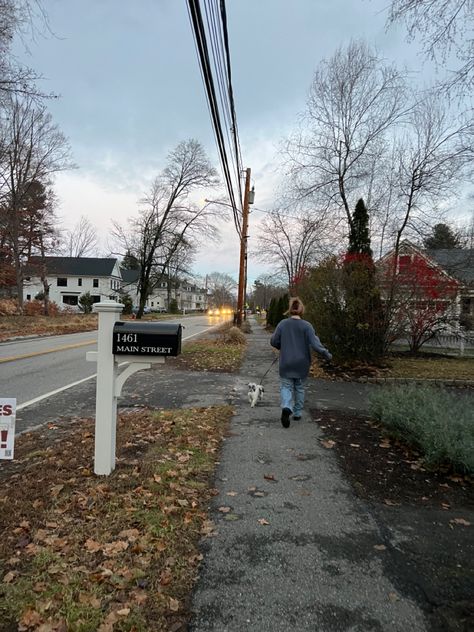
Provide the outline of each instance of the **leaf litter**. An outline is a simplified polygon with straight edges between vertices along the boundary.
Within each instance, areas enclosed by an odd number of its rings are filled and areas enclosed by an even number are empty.
[[[38,630],[55,632],[178,629],[188,618],[189,597],[202,556],[198,548],[199,538],[214,535],[214,525],[207,517],[207,506],[214,493],[210,483],[220,445],[233,412],[229,406],[167,411],[139,410],[122,414],[118,423],[116,469],[107,479],[92,475],[94,443],[92,420],[63,421],[19,437],[16,447],[16,460],[4,464],[0,473],[2,492],[0,500],[0,569],[0,616],[5,625],[20,631]]]

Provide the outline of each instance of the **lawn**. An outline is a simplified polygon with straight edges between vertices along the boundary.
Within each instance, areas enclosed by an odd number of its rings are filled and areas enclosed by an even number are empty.
[[[23,315],[0,316],[0,342],[17,337],[67,334],[93,330],[97,330],[97,314],[61,314],[60,315],[49,317],[38,315],[31,316]]]
[[[420,353],[419,355],[399,354],[389,356],[382,365],[371,365],[363,363],[340,366],[336,364],[329,366],[318,358],[314,358],[311,369],[311,375],[315,378],[349,380],[355,379],[378,378],[433,379],[442,380],[474,380],[474,357],[456,357],[438,354]]]
[[[108,478],[92,475],[94,442],[92,419],[53,424],[17,438],[15,461],[2,463],[0,478],[2,493],[0,500],[0,619],[4,630],[26,630],[86,632],[179,630],[188,618],[189,597],[202,557],[197,545],[201,537],[212,535],[213,527],[207,517],[207,506],[213,494],[211,479],[221,440],[225,433],[232,413],[231,407],[220,407],[155,412],[146,410],[121,415],[117,436],[117,468]]]

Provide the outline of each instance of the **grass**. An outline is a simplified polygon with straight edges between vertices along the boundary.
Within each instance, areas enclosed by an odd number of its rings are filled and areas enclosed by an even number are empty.
[[[117,467],[111,476],[98,478],[92,475],[93,443],[92,422],[84,419],[74,424],[61,422],[17,438],[15,461],[3,463],[0,473],[0,619],[5,629],[66,630],[73,632],[135,631],[139,632],[176,629],[187,621],[189,597],[201,558],[197,541],[212,532],[212,525],[207,518],[207,506],[213,493],[210,484],[220,444],[232,413],[231,407],[220,407],[166,411],[139,411],[121,416],[117,437]]]
[[[246,345],[241,343],[240,338],[238,341],[229,339],[228,335],[224,332],[220,332],[217,338],[207,338],[186,343],[183,347],[182,354],[172,361],[177,367],[195,371],[226,372],[236,372],[240,367],[244,357]]]
[[[445,379],[474,380],[474,358],[461,358],[437,355],[434,354],[417,357],[403,356],[391,357],[390,362],[389,376],[394,377],[418,378],[431,379]]]
[[[469,392],[460,396],[437,387],[401,386],[382,387],[369,396],[370,413],[386,427],[393,435],[417,447],[422,451],[425,462],[432,467],[446,465],[464,473],[474,473],[474,397]]]
[[[350,380],[362,377],[377,378],[433,379],[438,380],[474,380],[474,358],[470,357],[461,358],[436,354],[421,354],[416,356],[397,354],[388,357],[381,366],[371,365],[362,363],[342,366],[334,365],[332,369],[326,370],[324,365],[319,358],[314,357],[311,369],[310,376],[322,379],[332,378],[346,380]]]
[[[73,333],[95,330],[97,329],[97,314],[61,314],[60,315],[49,317],[39,315],[31,316],[22,315],[0,316],[0,342],[16,337],[40,335],[53,335]]]

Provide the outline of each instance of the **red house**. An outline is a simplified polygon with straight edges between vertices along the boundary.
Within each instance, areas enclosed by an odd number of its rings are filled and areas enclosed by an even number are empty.
[[[443,334],[459,334],[462,330],[473,329],[474,313],[474,251],[457,249],[447,250],[423,250],[404,240],[400,246],[398,256],[392,250],[376,263],[383,300],[389,309],[391,339],[406,338],[412,350],[417,350],[424,343]]]

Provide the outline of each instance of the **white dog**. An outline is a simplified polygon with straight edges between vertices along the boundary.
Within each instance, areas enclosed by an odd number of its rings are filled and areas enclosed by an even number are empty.
[[[262,400],[264,389],[262,385],[254,383],[248,383],[248,399],[251,407],[255,407],[258,402]]]

